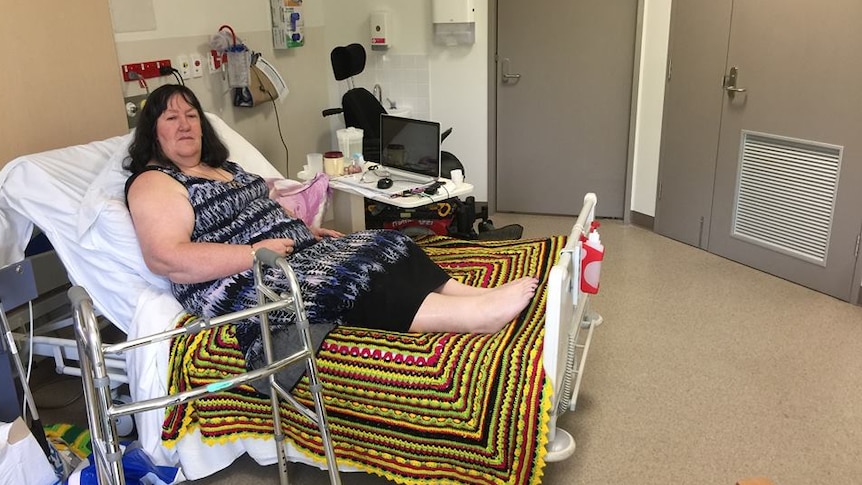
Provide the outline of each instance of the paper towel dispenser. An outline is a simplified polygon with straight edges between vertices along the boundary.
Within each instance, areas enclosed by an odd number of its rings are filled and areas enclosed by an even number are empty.
[[[434,30],[434,39],[436,43],[452,46],[462,44],[473,44],[475,40],[475,0],[432,0],[432,19]]]

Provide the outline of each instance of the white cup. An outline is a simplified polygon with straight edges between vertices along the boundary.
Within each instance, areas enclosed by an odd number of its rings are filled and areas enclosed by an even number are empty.
[[[307,155],[307,166],[304,166],[304,171],[308,173],[313,176],[323,171],[323,154],[319,153],[311,153]]]
[[[450,175],[451,179],[455,185],[461,185],[464,181],[464,177],[463,170],[459,169],[455,169],[451,170]]]

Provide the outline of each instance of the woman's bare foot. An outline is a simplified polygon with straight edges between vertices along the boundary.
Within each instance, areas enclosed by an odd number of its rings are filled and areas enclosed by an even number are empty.
[[[511,321],[526,307],[535,295],[539,280],[532,277],[523,277],[494,288],[489,288],[477,294],[461,295],[430,293],[423,302],[414,318],[410,331],[419,332],[462,332],[494,333]]]
[[[532,282],[534,289],[538,284],[538,279],[534,277],[529,276],[527,277],[523,277],[513,280],[507,282],[499,286],[490,288],[492,290],[497,290],[505,288],[511,285],[517,286],[521,284],[525,283],[525,280]]]
[[[443,295],[454,296],[479,296],[504,288],[509,285],[517,284],[521,281],[527,279],[531,279],[537,282],[536,278],[530,277],[524,277],[509,281],[501,285],[494,287],[478,287],[463,284],[453,279],[449,280],[435,291]]]
[[[477,310],[484,314],[485,318],[477,317],[477,331],[489,333],[496,332],[520,314],[522,310],[526,307],[535,295],[538,284],[538,279],[531,277],[524,277],[506,283],[493,289],[485,295],[479,297],[480,301]]]

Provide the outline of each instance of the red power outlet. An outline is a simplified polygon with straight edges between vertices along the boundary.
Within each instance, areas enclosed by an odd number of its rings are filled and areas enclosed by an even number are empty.
[[[160,69],[162,67],[171,67],[171,61],[167,59],[163,60],[153,61],[131,64],[126,64],[121,66],[124,81],[130,82],[137,80],[129,76],[133,72],[138,74],[143,78],[151,78],[161,76]]]

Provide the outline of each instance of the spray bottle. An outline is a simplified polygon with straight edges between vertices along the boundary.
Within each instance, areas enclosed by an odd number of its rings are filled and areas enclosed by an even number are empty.
[[[596,294],[599,288],[601,265],[604,253],[604,248],[600,240],[600,236],[596,229],[590,231],[587,240],[582,243],[581,260],[581,291],[585,293]]]

